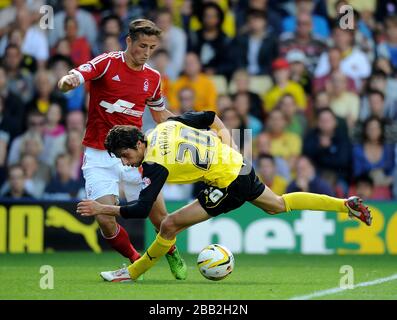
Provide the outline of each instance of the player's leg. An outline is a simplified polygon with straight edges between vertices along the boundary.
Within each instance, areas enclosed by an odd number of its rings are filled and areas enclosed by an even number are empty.
[[[159,259],[167,253],[171,246],[175,244],[177,234],[187,228],[193,225],[211,218],[211,217],[196,199],[194,202],[189,204],[178,210],[174,213],[169,215],[162,221],[160,231],[155,240],[147,250],[143,256],[127,268],[132,279],[137,279],[142,274],[152,267]]]
[[[273,193],[270,188],[266,187],[262,194],[256,199],[251,201],[254,205],[262,209],[270,214],[275,214],[283,212],[288,212],[292,210],[303,210],[326,211],[346,212],[358,218],[370,226],[371,220],[370,212],[367,207],[364,206],[358,197],[352,197],[348,199],[341,199],[322,194],[318,194],[303,192],[297,192],[286,194],[279,196]]]
[[[187,267],[185,262],[181,256],[175,244],[169,250],[165,256],[169,265],[171,272],[177,280],[185,280],[187,276]],[[168,216],[168,213],[165,204],[164,198],[162,192],[160,192],[150,212],[149,217],[157,232],[160,230],[160,226],[162,221]]]
[[[124,187],[124,192],[128,202],[138,199],[141,190],[144,185],[141,174],[137,168],[125,166],[120,166],[120,179]],[[184,280],[187,276],[187,267],[175,246],[172,246],[166,256],[171,272],[177,280]],[[168,214],[162,193],[160,193],[153,206],[149,214],[149,218],[157,231],[160,229],[161,222]]]
[[[85,186],[88,199],[96,200],[102,204],[115,205],[116,203],[119,192],[118,187],[118,177],[117,166],[108,166],[106,167],[93,165],[97,163],[89,163],[91,159],[92,155],[89,154],[85,161],[85,166],[83,166],[83,172],[86,183]],[[131,243],[127,231],[120,225],[119,225],[114,217],[102,215],[97,215],[96,219],[99,225],[102,234],[110,246],[132,262],[139,258],[140,256]],[[103,154],[99,151],[92,151],[99,157]]]

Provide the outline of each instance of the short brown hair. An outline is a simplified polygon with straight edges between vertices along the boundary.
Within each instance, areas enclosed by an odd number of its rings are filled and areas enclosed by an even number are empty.
[[[155,36],[160,37],[162,31],[155,23],[150,20],[146,19],[137,19],[132,21],[129,25],[129,34],[130,38],[134,41],[137,40],[140,35]]]
[[[106,137],[104,145],[110,156],[112,153],[118,158],[122,157],[120,154],[122,150],[128,149],[132,149],[136,150],[138,141],[145,142],[145,137],[141,130],[135,126],[127,125],[115,125],[108,133]]]

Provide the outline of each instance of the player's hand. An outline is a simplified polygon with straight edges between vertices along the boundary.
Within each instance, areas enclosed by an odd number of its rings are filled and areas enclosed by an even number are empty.
[[[58,87],[61,91],[66,92],[75,88],[79,86],[80,84],[80,80],[78,76],[74,74],[70,74],[61,78],[58,83]]]
[[[82,215],[80,216],[94,216],[100,214],[101,214],[102,209],[103,205],[102,205],[96,201],[92,200],[87,200],[85,199],[78,203],[77,208],[77,213],[80,214]]]

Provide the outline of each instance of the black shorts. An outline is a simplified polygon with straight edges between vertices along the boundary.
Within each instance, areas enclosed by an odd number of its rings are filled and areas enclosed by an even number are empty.
[[[265,186],[256,175],[255,171],[253,167],[249,174],[243,175],[240,174],[228,187],[222,189],[208,185],[200,192],[197,198],[199,202],[209,215],[213,216],[217,216],[223,213],[226,213],[240,207],[247,201],[251,201],[259,197],[265,189]]]

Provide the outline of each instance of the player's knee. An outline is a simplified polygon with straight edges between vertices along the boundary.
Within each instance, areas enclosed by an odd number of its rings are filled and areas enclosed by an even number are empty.
[[[281,213],[286,211],[285,204],[285,203],[282,197],[281,196],[277,196],[275,200],[275,201],[272,202],[271,208],[269,208],[265,211],[269,214],[276,214]]]
[[[286,211],[285,203],[283,198],[281,196],[277,196],[277,200],[275,204],[275,213],[281,213]]]
[[[172,215],[171,216],[167,216],[161,223],[160,229],[162,234],[168,234],[166,235],[174,234],[176,231],[177,227],[175,221],[175,220]]]
[[[97,221],[104,236],[106,237],[110,237],[114,235],[116,233],[117,229],[117,223],[114,217],[103,215],[97,215],[96,217],[96,221]]]

